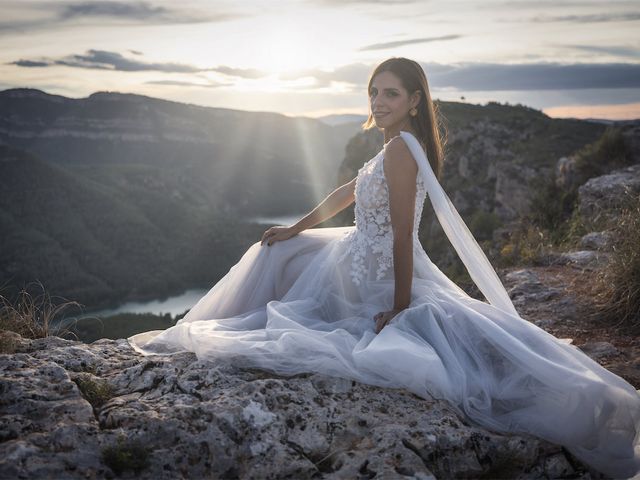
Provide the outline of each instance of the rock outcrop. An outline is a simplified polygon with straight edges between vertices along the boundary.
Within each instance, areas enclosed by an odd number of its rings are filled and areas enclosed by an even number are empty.
[[[142,357],[132,350],[126,340],[100,340],[88,345],[55,337],[29,341],[14,334],[15,353],[0,355],[0,478],[158,478],[409,478],[420,479],[447,478],[601,478],[560,447],[527,435],[500,435],[475,426],[458,416],[445,401],[420,398],[406,391],[379,388],[315,374],[304,374],[286,379],[264,371],[236,368],[231,360],[218,362],[200,361],[190,352],[169,357]]]
[[[579,188],[579,211],[584,220],[594,225],[605,224],[610,224],[619,214],[620,209],[624,207],[630,196],[640,195],[640,163],[616,170],[606,175],[592,178]]]

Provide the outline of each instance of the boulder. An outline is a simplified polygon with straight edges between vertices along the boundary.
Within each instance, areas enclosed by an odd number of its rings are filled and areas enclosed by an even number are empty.
[[[587,224],[598,226],[602,225],[611,226],[615,221],[621,210],[631,198],[640,195],[640,163],[625,168],[616,170],[606,175],[592,178],[578,189],[579,201],[579,213]]]

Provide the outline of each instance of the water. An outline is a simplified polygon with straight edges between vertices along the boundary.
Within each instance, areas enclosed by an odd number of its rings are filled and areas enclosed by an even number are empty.
[[[168,313],[173,317],[184,312],[194,306],[197,302],[209,290],[205,289],[190,289],[179,295],[166,298],[142,302],[129,302],[122,304],[116,308],[92,311],[88,311],[74,317],[68,316],[67,320],[78,319],[91,316],[104,317],[122,313],[151,313],[161,315]]]
[[[173,296],[167,298],[141,302],[130,302],[124,303],[115,308],[90,311],[84,312],[78,315],[74,315],[69,311],[70,315],[65,316],[65,323],[87,317],[106,317],[122,313],[150,313],[158,315],[163,315],[168,313],[173,317],[184,312],[194,306],[200,298],[210,290],[207,289],[190,289],[179,295]],[[306,213],[301,214],[276,216],[255,216],[246,220],[256,223],[268,225],[283,225],[287,226],[295,223],[306,215]]]
[[[303,213],[291,215],[277,216],[258,216],[246,219],[248,222],[252,222],[260,224],[275,225],[281,225],[288,226],[292,225],[296,223],[305,216],[306,216],[308,212]]]

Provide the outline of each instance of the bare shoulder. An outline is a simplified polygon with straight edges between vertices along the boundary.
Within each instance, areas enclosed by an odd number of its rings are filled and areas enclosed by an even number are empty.
[[[404,139],[400,136],[396,136],[389,141],[385,147],[384,154],[384,167],[386,172],[403,172],[405,175],[414,177],[418,170],[417,165],[409,148]]]

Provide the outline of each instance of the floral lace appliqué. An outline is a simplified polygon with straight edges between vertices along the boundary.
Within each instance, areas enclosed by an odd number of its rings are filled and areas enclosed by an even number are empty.
[[[352,258],[350,271],[351,279],[358,286],[366,274],[367,268],[365,261],[369,250],[377,257],[376,280],[381,280],[393,266],[393,236],[389,205],[388,189],[383,168],[383,150],[363,165],[358,171],[355,187],[355,229],[348,232],[343,240],[349,242],[341,259],[351,252]],[[413,235],[414,246],[419,245],[418,232],[424,201],[426,197],[426,190],[420,174],[418,173]]]

